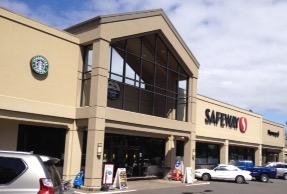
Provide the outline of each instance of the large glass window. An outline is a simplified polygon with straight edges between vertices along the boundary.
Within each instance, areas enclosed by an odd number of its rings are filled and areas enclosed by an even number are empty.
[[[235,160],[250,160],[254,162],[254,157],[255,153],[254,148],[243,147],[237,146],[230,146],[229,149],[229,161],[231,162]]]
[[[186,121],[187,115],[187,81],[189,77],[182,68],[182,65],[173,53],[169,50],[167,45],[159,34],[153,34],[144,36],[115,41],[111,43],[111,59],[109,79],[108,98],[108,106],[121,109],[167,118]]]
[[[218,164],[219,162],[220,155],[219,150],[219,146],[218,144],[214,144],[202,143],[198,142],[197,144],[196,142],[196,168],[212,168]]]
[[[91,75],[92,67],[92,63],[93,49],[92,45],[88,45],[83,48],[83,62],[82,79],[82,83],[81,102],[81,106],[87,106],[89,105],[90,93]]]

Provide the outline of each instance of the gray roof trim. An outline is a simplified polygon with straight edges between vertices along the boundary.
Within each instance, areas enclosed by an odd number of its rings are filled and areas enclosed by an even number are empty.
[[[264,118],[263,121],[263,122],[274,125],[280,127],[284,128],[286,126],[284,124],[277,122],[272,121]]]
[[[163,10],[164,9],[153,9],[155,10],[150,10],[131,12],[117,14],[113,14],[100,16],[95,17],[83,22],[70,27],[66,29],[65,30],[72,33],[73,31],[77,31],[77,28],[79,28],[83,27],[92,23],[96,26],[97,25],[108,23],[117,22],[127,20],[131,20],[149,17],[158,16],[162,16],[176,36],[178,40],[195,63],[198,69],[200,66],[199,62],[197,60],[192,53],[188,47],[185,43],[180,35],[167,16]]]

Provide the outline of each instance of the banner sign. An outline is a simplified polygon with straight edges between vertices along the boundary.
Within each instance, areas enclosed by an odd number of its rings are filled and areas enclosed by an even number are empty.
[[[193,181],[192,171],[192,168],[190,167],[186,167],[185,170],[183,181],[185,183],[193,183],[194,179]]]
[[[114,165],[112,164],[105,164],[104,169],[103,184],[113,184],[113,177]]]
[[[175,169],[177,170],[181,170],[183,173],[184,166],[183,161],[177,160],[175,164]]]
[[[127,178],[126,169],[124,168],[118,168],[116,174],[113,185],[114,188],[120,188],[118,189],[122,190],[127,188]]]

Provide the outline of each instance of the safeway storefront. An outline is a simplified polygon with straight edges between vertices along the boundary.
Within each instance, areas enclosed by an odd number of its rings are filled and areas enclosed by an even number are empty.
[[[162,10],[155,10],[97,17],[74,26],[64,31],[57,30],[0,8],[1,45],[0,50],[0,79],[1,83],[0,90],[0,149],[26,151],[58,157],[61,161],[63,177],[72,180],[81,168],[86,170],[85,185],[89,187],[100,187],[102,180],[102,168],[105,163],[114,164],[115,168],[121,167],[127,169],[128,177],[161,176],[174,167],[176,158],[184,161],[185,166],[211,166],[219,163],[227,163],[231,160],[240,159],[248,159],[255,160],[257,164],[270,160],[281,160],[282,150],[281,139],[285,136],[281,125],[263,121],[261,116],[208,98],[197,95],[197,84],[199,64]]]
[[[232,163],[233,160],[252,160],[258,165],[263,165],[269,162],[278,161],[283,161],[284,153],[284,139],[285,137],[284,126],[270,121],[264,120],[262,116],[246,110],[203,96],[197,95],[197,107],[196,122],[197,126],[196,131],[196,167],[211,167],[216,165],[219,163]]]

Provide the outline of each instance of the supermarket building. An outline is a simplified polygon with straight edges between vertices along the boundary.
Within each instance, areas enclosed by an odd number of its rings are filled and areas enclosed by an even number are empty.
[[[0,42],[0,73],[0,149],[7,150],[34,151],[34,153],[50,155],[60,158],[64,178],[71,179],[83,168],[86,172],[85,187],[97,187],[101,185],[103,164],[111,163],[118,167],[125,167],[129,177],[162,175],[169,169],[174,167],[175,160],[183,160],[185,166],[190,166],[194,168],[211,167],[219,163],[228,163],[233,160],[244,159],[253,160],[258,166],[273,161],[284,161],[286,152],[284,126],[264,119],[258,114],[197,94],[197,84],[199,69],[199,64],[165,14],[162,10],[154,10],[97,17],[71,27],[63,31],[58,30],[0,8],[0,27],[1,31]]]

